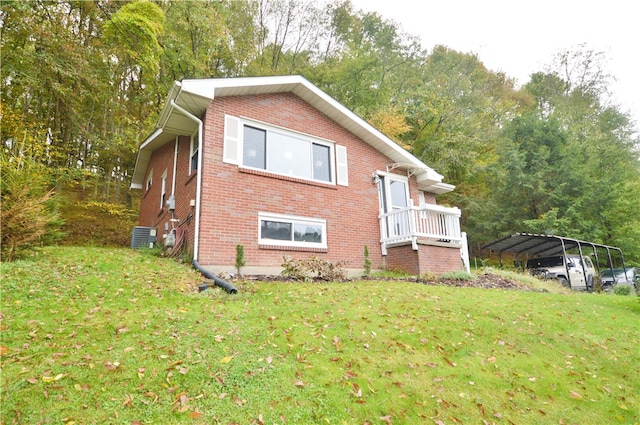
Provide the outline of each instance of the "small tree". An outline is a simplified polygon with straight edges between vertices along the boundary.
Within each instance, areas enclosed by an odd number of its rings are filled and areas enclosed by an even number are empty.
[[[369,258],[369,252],[368,247],[366,244],[364,247],[364,276],[369,276],[371,272],[371,262]]]
[[[10,160],[3,156],[0,164],[2,168],[1,193],[2,206],[1,213],[1,252],[3,261],[14,261],[25,251],[33,248],[38,245],[50,243],[61,237],[60,226],[62,222],[55,208],[55,194],[53,190],[48,189],[46,179],[47,174],[43,166],[37,164],[32,161],[14,157]]]
[[[236,247],[236,252],[235,265],[238,277],[239,276],[241,275],[241,268],[246,265],[244,254],[244,246],[240,244],[239,243]]]

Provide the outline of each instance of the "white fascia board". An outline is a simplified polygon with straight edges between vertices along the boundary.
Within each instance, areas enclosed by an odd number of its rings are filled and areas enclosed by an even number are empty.
[[[423,186],[442,182],[442,176],[430,167],[382,133],[363,119],[300,75],[282,76],[196,79],[187,79],[174,83],[169,94],[158,123],[158,127],[164,127],[173,111],[170,105],[172,99],[198,116],[203,111],[192,111],[194,103],[183,104],[182,95],[192,95],[211,101],[217,96],[246,95],[267,93],[292,92],[365,141],[373,146],[392,160],[399,163],[408,163],[420,171],[414,173],[422,182]],[[443,187],[435,190],[445,190]]]
[[[455,188],[457,186],[449,184],[440,182],[423,188],[419,188],[424,191],[436,194],[442,194],[452,192]]]
[[[416,167],[424,170],[432,177],[437,174],[434,170],[414,156],[360,117],[303,77],[299,75],[284,76],[249,77],[231,78],[198,79],[182,80],[179,90],[212,100],[217,96],[285,92],[292,92],[335,120],[344,125],[344,121],[335,119],[341,115],[365,133],[382,143],[387,152],[382,152],[396,162],[408,162]],[[346,129],[353,130],[350,125],[346,125]],[[363,134],[357,134],[360,138]]]
[[[141,189],[147,167],[149,163],[151,152],[145,148],[164,132],[162,128],[159,128],[143,142],[139,148],[133,173],[132,182],[130,186],[131,189]]]

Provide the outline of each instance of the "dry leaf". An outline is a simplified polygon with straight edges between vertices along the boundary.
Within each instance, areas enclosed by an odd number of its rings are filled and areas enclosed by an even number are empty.
[[[226,364],[227,363],[231,362],[233,356],[226,356],[221,359],[220,358],[220,363]]]
[[[362,397],[362,391],[358,384],[354,383],[351,385],[353,386],[353,390],[352,392],[354,396],[358,398]]]
[[[574,391],[569,391],[569,395],[571,398],[578,399],[582,399],[582,396],[578,393]]]
[[[104,365],[108,370],[112,371],[116,369],[120,365],[119,362],[114,362],[112,363],[107,361],[107,362],[104,363]]]

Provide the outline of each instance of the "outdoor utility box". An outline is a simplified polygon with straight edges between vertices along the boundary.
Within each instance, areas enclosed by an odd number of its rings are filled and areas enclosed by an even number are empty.
[[[137,249],[142,248],[153,248],[157,240],[157,228],[153,227],[135,226],[133,232],[131,242],[131,248]]]

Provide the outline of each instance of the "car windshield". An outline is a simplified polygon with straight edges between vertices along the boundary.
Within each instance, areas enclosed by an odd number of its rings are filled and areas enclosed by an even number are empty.
[[[621,268],[617,268],[613,269],[613,274],[618,277],[626,275],[625,274],[625,269]],[[602,278],[603,277],[611,277],[612,275],[612,269],[603,269],[601,273]],[[632,268],[628,268],[626,269],[627,275],[632,276],[634,275],[634,269]]]

